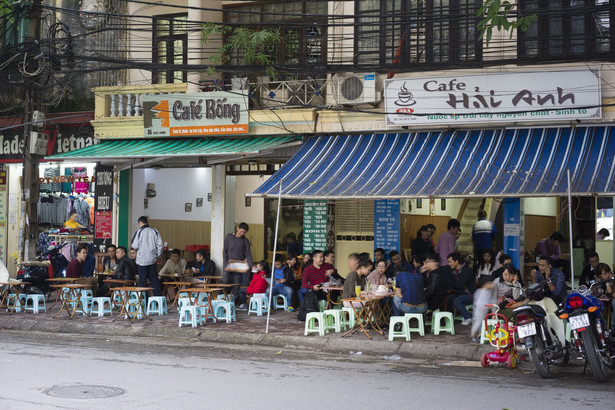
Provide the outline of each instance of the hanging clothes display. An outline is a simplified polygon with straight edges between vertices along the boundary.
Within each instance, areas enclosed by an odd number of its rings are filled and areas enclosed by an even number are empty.
[[[40,185],[40,192],[45,192],[50,193],[60,191],[60,183],[49,183],[45,182]],[[60,177],[60,167],[49,167],[44,169],[44,178]]]
[[[78,217],[77,218],[78,223],[86,227],[90,226],[90,206],[84,197],[74,198],[73,204],[73,208],[75,212],[77,212]]]
[[[85,182],[77,182],[76,179],[79,178],[83,178],[87,177],[87,168],[83,167],[76,167],[72,169],[73,175],[75,182],[73,182],[73,189],[75,194],[88,194],[89,183]]]
[[[55,226],[62,225],[68,218],[68,216],[72,208],[71,203],[68,196],[56,194],[41,194],[37,206],[38,224]]]
[[[63,182],[65,183],[61,183],[61,191],[64,193],[72,193],[72,183],[70,182]],[[72,176],[72,169],[67,167],[64,171],[64,175],[68,177],[68,176]]]

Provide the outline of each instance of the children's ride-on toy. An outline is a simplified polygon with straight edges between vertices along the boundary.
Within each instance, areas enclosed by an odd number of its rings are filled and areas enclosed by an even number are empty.
[[[518,362],[518,352],[516,347],[515,332],[515,326],[509,327],[508,321],[504,315],[498,313],[500,307],[496,304],[488,304],[487,307],[493,307],[496,309],[495,313],[489,313],[485,318],[483,331],[487,332],[487,336],[492,346],[496,347],[495,351],[481,354],[481,366],[487,368],[491,362],[506,363],[509,369],[516,369]],[[493,319],[492,323],[493,329],[489,332],[488,320]]]

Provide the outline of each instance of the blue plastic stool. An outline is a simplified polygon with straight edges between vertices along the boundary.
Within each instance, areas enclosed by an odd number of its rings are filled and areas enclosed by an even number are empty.
[[[281,308],[287,311],[288,307],[288,302],[286,296],[280,294],[276,294],[278,295],[273,296],[274,300],[274,310]],[[279,303],[279,299],[282,299],[282,303]]]
[[[24,308],[25,311],[30,311],[34,313],[39,313],[39,310],[47,311],[46,308],[45,296],[41,294],[28,294],[25,301]]]
[[[196,328],[199,321],[199,313],[198,315],[199,307],[192,305],[185,305],[181,307],[179,315],[179,323],[178,327],[182,327],[182,325],[190,325]]]
[[[212,300],[212,308],[214,312],[214,318],[220,321],[225,319],[227,323],[232,323],[232,321],[236,321],[235,313],[233,308],[232,303],[225,300]]]
[[[110,297],[97,297],[92,299],[90,313],[92,316],[95,312],[99,317],[104,317],[105,313],[112,315],[112,303]]]
[[[268,299],[264,293],[259,294],[253,294],[251,298],[250,297],[250,302],[248,310],[248,315],[251,313],[255,313],[259,316],[262,316],[263,312],[268,310]]]
[[[153,313],[157,313],[160,317],[161,316],[168,314],[167,302],[166,297],[160,296],[153,296],[148,299],[147,306],[147,316]]]

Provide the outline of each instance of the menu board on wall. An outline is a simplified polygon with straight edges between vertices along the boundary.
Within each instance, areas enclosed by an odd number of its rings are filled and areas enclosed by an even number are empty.
[[[374,248],[383,248],[387,256],[393,250],[400,251],[400,200],[376,200],[374,206]]]
[[[111,239],[112,221],[112,212],[106,211],[100,211],[95,213],[95,239]]]
[[[95,172],[96,181],[95,190],[95,234],[94,243],[97,251],[105,252],[106,246],[110,245],[112,241],[112,204],[114,179],[113,172],[113,167],[97,165]]]
[[[7,201],[7,173],[5,170],[1,170],[0,173],[0,257],[6,264],[6,245],[7,223],[6,216],[7,218],[7,210],[8,206]]]
[[[303,231],[303,252],[311,252],[315,250],[327,250],[327,223],[328,219],[327,216],[328,208],[327,201],[305,201],[304,204]]]

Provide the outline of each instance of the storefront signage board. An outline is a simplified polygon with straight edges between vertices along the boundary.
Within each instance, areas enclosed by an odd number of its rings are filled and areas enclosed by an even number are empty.
[[[376,200],[374,203],[374,248],[384,248],[387,259],[392,250],[400,251],[400,200]]]
[[[442,77],[391,79],[385,80],[385,105],[387,126],[403,126],[466,123],[479,123],[483,125],[495,122],[560,121],[565,120],[588,119],[596,120],[602,118],[601,103],[601,80],[599,67],[566,70],[498,73],[479,75],[462,75]]]
[[[323,251],[327,249],[328,218],[327,219],[328,206],[327,201],[305,201],[304,204],[303,231],[303,252],[311,252],[315,250],[319,250]]]
[[[219,92],[150,95],[143,98],[144,137],[174,137],[247,134],[249,129],[248,95],[241,92]]]
[[[42,133],[48,134],[47,156],[68,152],[93,145],[99,142],[94,136],[93,126],[87,125],[54,125],[54,126],[43,130]],[[20,127],[3,131],[0,134],[0,162],[23,162],[23,146],[24,148],[23,131]]]
[[[95,171],[96,184],[95,187],[95,221],[94,225],[95,229],[94,244],[97,251],[105,252],[106,246],[111,244],[112,236],[112,230],[113,188],[114,184],[113,167],[107,166],[97,165]]]
[[[7,264],[6,256],[6,252],[7,226],[7,221],[8,195],[7,178],[7,174],[6,170],[0,170],[0,258]]]

